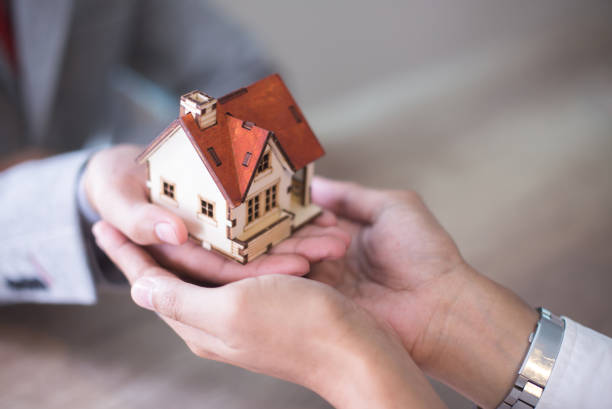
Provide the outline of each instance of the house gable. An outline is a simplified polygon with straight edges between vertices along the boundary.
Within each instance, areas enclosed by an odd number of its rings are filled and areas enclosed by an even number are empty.
[[[164,142],[148,157],[151,194],[152,200],[172,208],[186,220],[194,219],[200,211],[200,199],[216,204],[213,219],[223,222],[226,218],[226,201],[222,193],[196,152],[193,148],[182,127],[178,126],[167,136]],[[164,182],[172,185],[175,198],[171,198],[164,194]],[[194,178],[195,173],[198,177]],[[179,160],[175,160],[178,156]]]
[[[283,156],[280,152],[274,139],[270,138],[262,153],[259,164],[264,160],[264,155],[268,155],[269,168],[260,173],[255,173],[252,181],[246,193],[244,202],[231,209],[231,216],[235,221],[235,226],[230,231],[241,240],[246,240],[262,229],[278,220],[282,215],[281,209],[289,209],[291,202],[291,195],[288,189],[291,185],[293,171],[284,160]],[[249,219],[249,200],[259,197],[259,215]],[[266,202],[271,200],[273,191],[275,196],[275,203]]]
[[[204,130],[200,130],[191,115],[186,115],[180,118],[180,123],[206,167],[227,199],[233,206],[237,206],[244,200],[264,148],[270,138],[271,132],[246,121],[226,115],[218,119],[217,124]]]
[[[136,163],[143,164],[150,156],[156,152],[158,148],[162,146],[168,138],[172,136],[176,128],[180,126],[179,120],[177,119],[172,122],[153,140],[143,152],[136,157]]]
[[[290,167],[280,149],[277,141],[271,136],[263,148],[258,161],[256,164],[256,170],[253,174],[251,181],[245,193],[245,199],[250,196],[259,192],[266,186],[282,178],[289,178],[294,172]],[[269,170],[266,170],[260,174],[256,171],[267,153],[269,156]]]

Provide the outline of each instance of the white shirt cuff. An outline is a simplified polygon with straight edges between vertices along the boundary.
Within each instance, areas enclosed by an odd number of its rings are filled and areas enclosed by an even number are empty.
[[[566,317],[562,317],[566,324],[564,336],[559,354],[553,370],[536,409],[555,409],[566,408],[599,409],[612,406],[612,339],[588,328]]]
[[[86,151],[79,151],[42,160],[27,162],[0,173],[0,187],[3,193],[0,197],[0,251],[0,303],[14,303],[19,302],[89,304],[96,302],[96,292],[87,261],[75,197],[79,170],[91,153]]]

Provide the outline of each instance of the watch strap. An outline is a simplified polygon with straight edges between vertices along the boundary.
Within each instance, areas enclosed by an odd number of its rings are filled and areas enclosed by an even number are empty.
[[[542,307],[538,308],[540,316],[536,329],[529,337],[530,346],[511,391],[496,409],[534,409],[539,401],[553,369],[562,343],[565,323],[561,318]]]

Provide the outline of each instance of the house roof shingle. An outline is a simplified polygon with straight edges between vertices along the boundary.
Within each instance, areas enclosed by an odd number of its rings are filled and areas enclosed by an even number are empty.
[[[218,99],[216,124],[203,130],[198,127],[191,114],[184,115],[168,127],[136,160],[143,162],[171,134],[170,129],[180,124],[191,141],[198,154],[228,201],[235,206],[240,204],[246,196],[262,153],[270,137],[275,139],[287,161],[295,172],[323,155],[324,151],[278,73],[247,86]]]

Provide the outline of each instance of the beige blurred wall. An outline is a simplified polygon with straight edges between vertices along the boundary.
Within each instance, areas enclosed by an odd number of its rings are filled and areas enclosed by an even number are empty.
[[[221,8],[231,14],[254,33],[278,62],[281,70],[304,106],[311,107],[329,98],[333,98],[363,86],[392,76],[403,75],[427,70],[434,66],[514,43],[527,45],[531,41],[562,35],[581,37],[586,34],[585,28],[608,25],[612,17],[612,3],[608,1],[549,0],[535,2],[523,0],[509,2],[478,0],[453,1],[445,0],[434,2],[423,0],[336,1],[212,0]]]
[[[418,189],[456,239],[469,260],[486,273],[518,291],[531,302],[545,301],[608,333],[612,333],[612,320],[606,316],[612,305],[608,293],[612,288],[609,272],[612,266],[612,186],[612,1],[529,1],[495,2],[481,0],[428,2],[423,0],[362,2],[338,1],[279,2],[271,0],[226,2],[214,0],[218,6],[244,24],[272,55],[328,152],[318,167],[322,173],[379,186]],[[554,297],[547,287],[561,291],[564,297]],[[572,263],[574,273],[562,269]],[[562,284],[554,283],[557,273]]]

